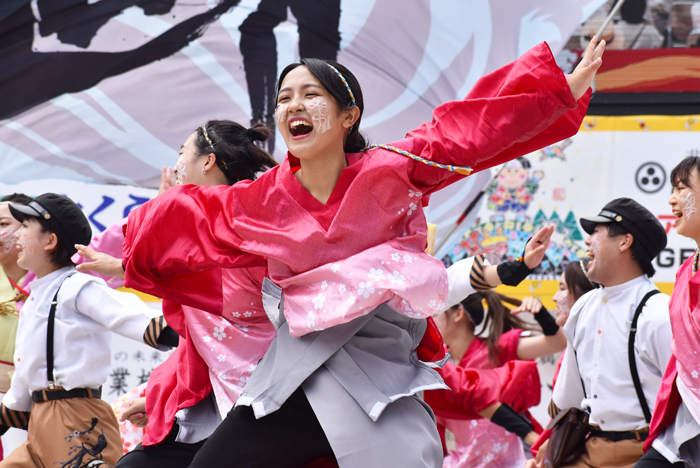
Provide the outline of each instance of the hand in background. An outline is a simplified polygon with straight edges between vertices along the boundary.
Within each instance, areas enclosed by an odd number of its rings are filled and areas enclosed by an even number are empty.
[[[75,246],[79,255],[91,261],[89,262],[82,263],[76,266],[76,270],[82,272],[89,271],[93,271],[106,276],[112,276],[124,279],[124,272],[121,260],[104,253],[96,251],[88,246],[77,244]]]
[[[175,186],[175,176],[172,167],[168,167],[164,166],[162,169],[161,181],[158,193],[160,196],[163,192],[172,187]]]
[[[149,421],[145,408],[146,398],[138,398],[128,402],[126,406],[119,417],[120,421],[129,420],[133,424],[140,427],[145,427]]]
[[[551,237],[554,231],[554,226],[548,226],[539,230],[530,240],[526,245],[523,257],[523,261],[527,267],[531,270],[537,267],[541,262],[549,245]]]

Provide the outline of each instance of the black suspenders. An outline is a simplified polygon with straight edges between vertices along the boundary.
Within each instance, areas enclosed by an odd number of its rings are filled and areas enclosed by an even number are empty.
[[[47,365],[47,379],[49,383],[48,389],[54,390],[55,386],[54,373],[54,339],[55,317],[57,305],[58,295],[63,283],[67,279],[73,275],[68,275],[61,284],[55,294],[52,301],[48,319],[47,330],[47,349],[46,353]]]
[[[635,389],[647,424],[649,424],[651,420],[651,413],[644,394],[642,388],[637,369],[636,360],[636,354],[634,349],[635,337],[637,330],[637,322],[644,306],[650,297],[660,292],[659,290],[651,290],[643,298],[635,311],[631,325],[628,343],[628,351],[629,365]]]

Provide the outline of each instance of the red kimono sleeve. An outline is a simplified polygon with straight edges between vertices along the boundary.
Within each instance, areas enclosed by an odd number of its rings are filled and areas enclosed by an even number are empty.
[[[236,248],[243,243],[234,231],[234,219],[237,214],[237,201],[238,191],[235,186],[221,186],[211,187],[187,185],[172,188],[133,211],[129,215],[122,254],[126,286],[179,303],[220,315],[223,309],[222,276],[221,268],[240,268],[266,265],[262,257],[242,252]]]
[[[452,390],[433,390],[425,392],[425,400],[438,415],[458,419],[473,419],[479,417],[478,413],[499,401],[500,391],[500,383],[498,375],[494,370],[483,370],[459,367],[448,361],[443,368],[438,370],[446,385]]]
[[[659,389],[654,407],[650,424],[650,431],[644,445],[644,452],[648,451],[656,437],[667,427],[675,421],[682,399],[675,383],[678,376],[676,358],[672,355],[667,366]]]
[[[541,43],[513,62],[481,78],[474,86],[464,100],[444,103],[435,109],[432,122],[426,123],[406,135],[411,142],[401,146],[422,157],[443,164],[469,166],[477,172],[522,156],[577,134],[587,109],[591,94],[591,89],[577,102],[573,97],[565,76],[558,67],[547,44]],[[415,162],[409,175],[413,183],[426,194],[455,182],[464,176]]]
[[[474,419],[479,417],[478,412],[498,402],[506,403],[518,412],[524,412],[528,407],[539,405],[540,395],[539,375],[535,361],[510,361],[503,366],[495,369],[480,369],[462,368],[449,362],[439,371],[451,391],[445,390],[430,391],[425,393],[425,400],[431,407],[437,415],[453,419]]]
[[[185,322],[182,308],[179,304],[164,300],[163,305],[164,315],[169,324],[180,336],[180,344],[164,363],[155,368],[149,377],[146,393],[146,412],[150,418],[143,441],[143,446],[150,446],[162,442],[170,431],[175,421],[175,415],[180,409],[194,406],[208,395],[212,390],[208,366],[204,360],[197,351]]]

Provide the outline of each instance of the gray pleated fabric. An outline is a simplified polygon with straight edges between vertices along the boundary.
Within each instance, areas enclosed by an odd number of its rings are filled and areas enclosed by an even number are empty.
[[[404,317],[383,304],[367,315],[351,322],[297,338],[292,338],[283,315],[283,300],[280,288],[267,280],[262,287],[267,315],[279,324],[278,334],[251,377],[236,405],[250,405],[258,419],[277,410],[297,388],[302,387],[332,447],[341,468],[375,466],[442,467],[442,450],[432,410],[414,394],[424,390],[447,388],[438,373],[416,358],[415,351],[427,327],[425,320]]]
[[[700,426],[695,420],[685,404],[681,402],[676,418],[657,438],[667,449],[672,451],[677,457],[686,462],[686,466],[691,467],[700,467]]]

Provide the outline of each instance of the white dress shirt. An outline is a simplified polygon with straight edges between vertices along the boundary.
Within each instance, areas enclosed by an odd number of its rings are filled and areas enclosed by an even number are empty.
[[[46,388],[49,384],[47,377],[47,325],[51,302],[57,290],[61,285],[55,317],[54,340],[54,370],[55,384],[68,390],[76,388],[98,388],[106,382],[111,366],[111,331],[143,343],[143,335],[153,316],[153,311],[133,294],[115,291],[108,287],[102,279],[79,273],[72,266],[60,269],[32,282],[32,291],[20,314],[14,357],[15,371],[10,389],[2,401],[10,409],[21,411],[30,411],[33,403],[30,393]]]
[[[604,431],[625,431],[642,429],[647,426],[634,386],[630,371],[628,356],[628,342],[631,324],[636,309],[645,294],[657,287],[643,275],[620,285],[595,289],[580,298],[572,309],[564,330],[568,340],[566,353],[552,397],[555,405],[561,409],[573,407],[590,408],[590,422],[601,427]],[[664,294],[656,294],[648,300],[639,318],[634,346],[639,377],[648,406],[653,411],[657,392],[671,354],[671,329],[668,304],[670,297]],[[586,395],[584,399],[580,375],[584,380]]]

